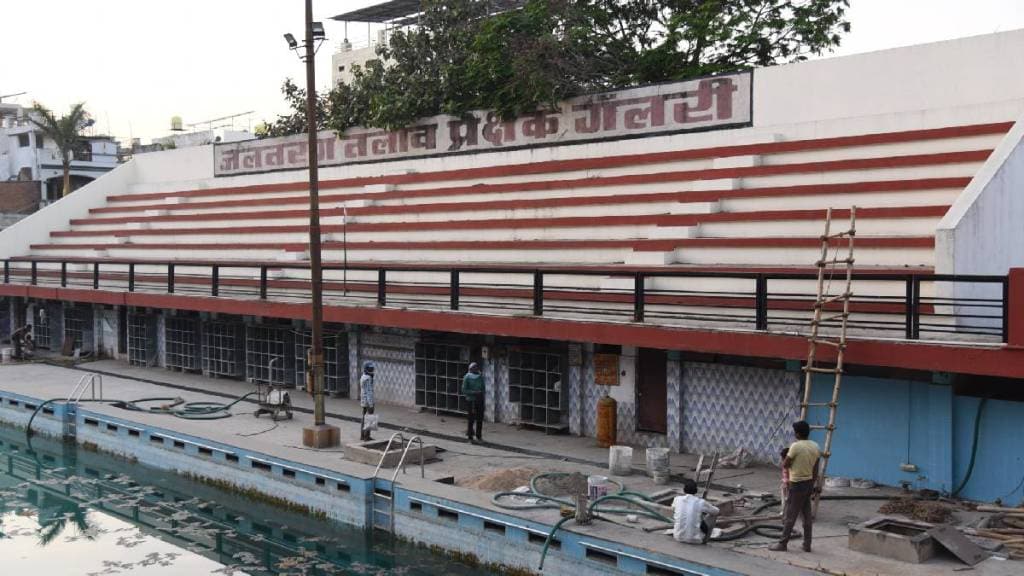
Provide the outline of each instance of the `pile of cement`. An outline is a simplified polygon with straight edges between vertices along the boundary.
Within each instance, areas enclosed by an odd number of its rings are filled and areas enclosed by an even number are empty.
[[[525,467],[517,468],[501,469],[488,473],[470,477],[457,482],[457,485],[474,489],[493,492],[510,491],[522,486],[527,486],[531,477],[539,473],[536,469]]]

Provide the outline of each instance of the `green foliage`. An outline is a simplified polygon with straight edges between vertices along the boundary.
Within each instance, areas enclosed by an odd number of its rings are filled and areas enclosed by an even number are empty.
[[[256,127],[256,136],[261,138],[282,136],[307,132],[306,90],[299,87],[288,77],[282,85],[281,90],[287,105],[292,110],[290,114],[280,116],[272,122],[265,122]],[[322,130],[326,128],[326,121],[329,105],[330,95],[317,94],[317,129]]]
[[[91,125],[91,119],[82,102],[73,104],[67,114],[58,118],[51,110],[36,101],[29,116],[32,123],[48,138],[55,142],[61,155],[63,170],[63,196],[70,194],[70,164],[72,160],[73,153],[82,146],[81,133],[87,126]]]
[[[378,58],[353,70],[353,80],[332,90],[326,99],[327,126],[338,131],[357,125],[392,129],[409,125],[419,118],[444,113],[457,116],[476,109],[494,110],[505,119],[553,105],[563,99],[584,93],[694,77],[757,66],[797,61],[833,49],[850,26],[845,16],[849,0],[528,0],[523,8],[494,15],[488,12],[489,3],[477,0],[424,0],[419,26],[394,32],[388,45],[378,48]],[[278,120],[282,133],[301,132],[306,128],[284,122],[301,114],[293,102],[294,114]]]

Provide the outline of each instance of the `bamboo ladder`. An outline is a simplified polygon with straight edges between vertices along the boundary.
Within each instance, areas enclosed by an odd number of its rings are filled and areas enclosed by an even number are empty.
[[[851,289],[854,258],[854,240],[856,232],[856,207],[851,207],[849,229],[839,232],[832,232],[832,208],[827,209],[824,233],[821,237],[821,257],[817,262],[817,291],[810,334],[808,338],[808,358],[804,369],[804,384],[803,397],[800,407],[801,420],[807,420],[810,407],[829,407],[828,425],[814,424],[811,429],[824,429],[825,435],[813,499],[813,512],[816,516],[820,496],[830,455],[843,372],[844,353],[847,342],[847,329],[852,293]],[[831,400],[827,402],[811,402],[814,374],[832,374],[834,378]],[[834,366],[824,365],[818,358],[818,346],[826,346],[836,349]],[[841,294],[829,295],[833,275],[845,271],[845,281]],[[833,242],[838,240],[840,244],[843,239],[847,240],[848,252],[846,258],[838,258],[838,247],[830,259],[829,249]],[[839,332],[837,336],[828,336],[821,332],[823,326],[839,320]],[[825,316],[827,308],[835,308],[839,302],[842,306],[842,312]]]

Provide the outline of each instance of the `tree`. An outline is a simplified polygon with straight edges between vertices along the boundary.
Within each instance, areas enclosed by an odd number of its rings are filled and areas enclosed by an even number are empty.
[[[90,116],[84,107],[84,103],[80,102],[72,105],[68,113],[59,118],[51,111],[40,103],[34,103],[29,119],[40,129],[44,136],[54,141],[61,156],[63,171],[63,196],[67,196],[71,192],[70,167],[74,152],[80,145],[80,138],[82,130],[91,124]]]
[[[494,14],[487,0],[423,0],[418,26],[394,32],[388,45],[378,47],[378,58],[353,69],[353,81],[337,86],[328,96],[327,126],[339,132],[356,125],[393,129],[411,124],[418,118],[443,113],[457,116],[476,109],[493,110],[506,119],[585,93],[695,77],[753,67],[803,60],[836,47],[850,26],[845,17],[848,0],[529,0],[519,9]],[[301,105],[292,104],[294,115],[300,113]]]
[[[282,85],[281,90],[287,104],[292,111],[289,115],[280,116],[272,122],[264,123],[256,128],[256,136],[261,138],[282,136],[307,132],[306,109],[306,91],[295,84],[291,78],[287,78]],[[318,93],[317,104],[317,130],[326,129],[326,121],[328,113],[330,96]]]

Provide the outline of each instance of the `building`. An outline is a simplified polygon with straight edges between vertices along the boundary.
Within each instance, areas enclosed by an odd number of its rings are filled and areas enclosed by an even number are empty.
[[[44,137],[41,132],[29,119],[30,110],[16,104],[0,104],[0,184],[12,181],[31,181],[37,184],[39,202],[44,204],[60,199],[63,189],[63,167],[60,154],[54,142]],[[118,163],[118,144],[112,136],[83,136],[71,164],[71,176],[72,190],[77,189],[115,168]]]
[[[483,112],[464,118],[436,117],[392,133],[360,129],[320,135],[322,225],[324,237],[327,385],[333,394],[353,396],[361,362],[377,362],[377,401],[446,414],[465,409],[457,385],[469,361],[481,362],[487,382],[486,418],[550,432],[594,436],[597,399],[606,394],[617,400],[618,441],[704,454],[745,448],[761,461],[775,461],[798,409],[814,281],[826,208],[841,222],[857,206],[856,267],[851,336],[830,473],[1019,504],[1024,457],[1014,438],[1024,412],[1024,255],[1020,247],[1024,169],[1024,75],[1015,55],[1024,52],[1024,30],[755,70],[572,100],[557,111],[501,123]],[[0,252],[5,260],[1,333],[30,320],[40,346],[77,347],[139,365],[301,385],[309,341],[306,153],[303,136],[172,150],[141,156],[0,234]],[[831,388],[831,377],[815,382],[815,401]]]

